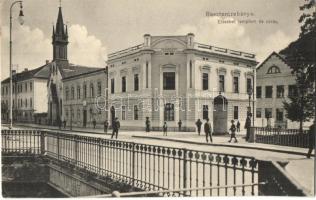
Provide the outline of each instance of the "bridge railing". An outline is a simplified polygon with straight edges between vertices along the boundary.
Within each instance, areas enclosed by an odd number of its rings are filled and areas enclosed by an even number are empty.
[[[83,136],[44,131],[24,130],[2,130],[2,155],[20,154],[23,156],[26,154],[43,155],[52,160],[66,162],[72,166],[84,169],[90,174],[94,174],[99,177],[103,177],[108,178],[124,185],[128,185],[132,188],[139,189],[146,191],[170,191],[165,193],[171,196],[231,196],[254,195],[301,195],[304,193],[299,189],[293,190],[296,186],[291,179],[287,178],[284,171],[266,161],[259,161],[252,157],[243,156],[213,152],[193,150],[184,148],[179,148],[145,144]],[[259,183],[265,182],[264,188]],[[293,186],[288,187],[289,183]]]
[[[258,189],[256,185],[239,187],[225,188],[218,187],[230,184],[251,184],[256,183],[258,178],[257,163],[256,158],[241,156],[192,150],[179,148],[142,144],[130,142],[97,138],[84,136],[64,134],[53,132],[45,133],[46,155],[55,159],[62,160],[67,160],[77,166],[85,169],[102,176],[107,176],[112,179],[146,191],[200,187],[209,187],[216,186],[219,188],[189,191],[189,196],[213,196],[236,195],[254,195],[258,194]],[[177,193],[177,197],[185,194]]]
[[[255,136],[255,142],[260,143],[271,144],[276,145],[289,146],[307,148],[309,143],[309,137],[308,132],[307,130],[303,130],[302,134],[298,129],[286,129],[278,128],[258,127],[251,127],[251,129],[253,129]]]

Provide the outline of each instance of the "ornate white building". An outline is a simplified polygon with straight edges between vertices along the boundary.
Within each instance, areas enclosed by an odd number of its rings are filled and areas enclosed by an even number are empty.
[[[182,127],[186,130],[195,130],[195,120],[209,118],[214,126],[214,132],[219,133],[227,132],[230,120],[237,119],[243,124],[246,118],[249,102],[248,90],[254,87],[253,82],[255,74],[254,70],[257,63],[253,54],[197,43],[194,39],[194,34],[190,33],[182,36],[152,36],[148,34],[144,34],[144,43],[136,46],[113,53],[108,55],[109,113],[109,118],[119,117],[122,128],[144,129],[146,116],[150,118],[152,129],[161,129],[163,122],[167,121],[169,127],[178,127],[178,121],[182,120]],[[216,106],[214,110],[214,98]]]

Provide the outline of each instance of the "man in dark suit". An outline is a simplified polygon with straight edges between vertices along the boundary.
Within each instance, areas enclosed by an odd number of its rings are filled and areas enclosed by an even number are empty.
[[[112,127],[113,131],[112,134],[111,139],[113,139],[115,133],[116,136],[116,140],[117,139],[120,126],[120,123],[117,117],[116,117],[114,121],[113,122]]]
[[[313,150],[315,147],[315,130],[316,132],[315,127],[315,122],[310,126],[309,131],[309,149],[307,154],[306,157],[309,158],[311,157],[311,154]]]
[[[251,122],[251,115],[252,117],[251,113],[248,113],[245,125],[244,129],[245,127],[246,131],[246,140],[247,142],[250,136],[250,132]]]
[[[211,143],[213,142],[212,139],[212,128],[211,123],[210,123],[208,118],[207,117],[206,122],[204,125],[204,130],[206,137],[206,142],[208,142],[208,136],[210,139]]]

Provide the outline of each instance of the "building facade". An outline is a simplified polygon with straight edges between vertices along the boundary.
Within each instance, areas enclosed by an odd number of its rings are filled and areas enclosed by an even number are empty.
[[[108,56],[109,115],[109,119],[119,118],[122,128],[144,129],[146,116],[150,119],[153,130],[160,129],[166,120],[170,129],[176,128],[180,119],[182,123],[183,130],[195,130],[195,120],[209,118],[214,126],[214,132],[219,133],[224,133],[228,131],[229,121],[233,119],[238,120],[243,124],[250,109],[248,91],[252,90],[255,74],[254,70],[257,63],[253,54],[201,44],[194,41],[194,33],[182,36],[156,36],[144,35],[144,43],[127,49],[110,54]],[[255,99],[251,98],[251,106]]]
[[[266,127],[264,126],[279,127],[292,129],[296,129],[300,126],[298,122],[293,122],[286,118],[286,112],[283,107],[284,107],[283,102],[289,100],[288,97],[292,95],[297,97],[298,91],[296,84],[296,77],[291,72],[292,70],[284,55],[273,52],[257,67],[257,75],[256,80],[257,84],[256,91],[257,104],[256,113],[256,125]],[[305,127],[309,127],[310,123],[304,123]]]
[[[49,73],[49,63],[47,62],[46,64],[38,68],[32,70],[24,69],[24,71],[19,73],[14,73],[12,81],[13,85],[12,90],[12,103],[13,113],[12,111],[13,122],[36,122],[39,115],[47,114],[47,93],[46,86],[48,78]],[[9,122],[10,104],[10,77],[1,82],[1,89],[2,121],[5,122],[5,121]],[[45,119],[39,118],[38,120],[41,120],[45,121]]]

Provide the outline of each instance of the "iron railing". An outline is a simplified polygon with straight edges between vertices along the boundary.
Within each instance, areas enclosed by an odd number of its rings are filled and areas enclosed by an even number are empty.
[[[174,190],[169,195],[176,196],[217,196],[250,195],[258,195],[258,171],[257,160],[251,157],[225,154],[171,147],[144,144],[114,140],[43,131],[13,130],[2,130],[2,152],[7,153],[11,152],[24,153],[25,149],[29,150],[35,154],[42,154],[53,160],[67,161],[76,167],[83,168],[100,176],[104,176],[139,189],[148,191],[161,190]],[[179,192],[180,189],[188,189],[192,188],[205,188],[203,189],[190,190],[186,192]],[[233,187],[225,187],[231,185]]]
[[[308,132],[307,130],[303,130],[302,134],[298,129],[286,129],[276,128],[256,127],[250,127],[253,129],[255,136],[255,142],[269,144],[287,146],[298,147],[307,148],[309,143],[309,137]]]

